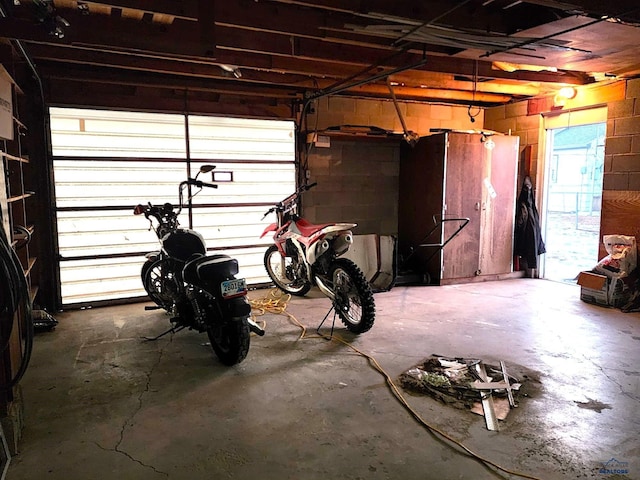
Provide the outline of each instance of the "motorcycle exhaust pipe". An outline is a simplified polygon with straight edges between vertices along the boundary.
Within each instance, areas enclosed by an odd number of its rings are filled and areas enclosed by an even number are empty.
[[[353,243],[353,237],[351,231],[338,237],[334,241],[334,250],[338,256],[339,255],[346,252],[350,247]]]
[[[247,321],[251,332],[255,333],[259,336],[264,336],[265,334],[265,330],[248,317]]]

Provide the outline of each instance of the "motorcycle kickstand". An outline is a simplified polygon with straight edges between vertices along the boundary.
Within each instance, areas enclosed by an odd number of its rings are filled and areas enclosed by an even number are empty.
[[[327,340],[331,340],[333,336],[335,324],[336,317],[337,313],[334,306],[332,305],[320,324],[318,326],[316,330],[317,334],[326,338],[326,336],[320,333],[320,329],[331,313],[333,310],[333,317],[330,334]]]
[[[164,336],[170,333],[175,333],[180,331],[187,327],[185,326],[181,326],[177,327],[173,327],[164,332],[157,336],[153,337],[143,337],[141,338],[145,341],[155,341]]]

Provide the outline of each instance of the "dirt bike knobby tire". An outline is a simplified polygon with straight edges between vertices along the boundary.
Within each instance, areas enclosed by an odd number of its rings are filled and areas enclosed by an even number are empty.
[[[349,276],[357,293],[361,309],[361,313],[360,320],[355,323],[350,319],[345,311],[341,309],[336,297],[334,301],[334,307],[340,318],[343,323],[350,332],[358,334],[363,333],[371,329],[375,320],[375,306],[372,289],[361,270],[355,263],[348,259],[344,258],[337,258],[329,268],[329,279],[333,279],[336,270],[340,269]]]

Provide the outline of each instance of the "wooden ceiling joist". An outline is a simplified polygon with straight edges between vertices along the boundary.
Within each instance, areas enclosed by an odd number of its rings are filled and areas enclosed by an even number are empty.
[[[0,36],[21,41],[47,76],[59,86],[71,80],[69,71],[84,85],[143,89],[147,87],[158,91],[184,88],[228,99],[258,98],[264,105],[299,99],[340,84],[351,86],[339,94],[389,99],[383,77],[411,65],[408,71],[391,75],[400,100],[478,105],[494,105],[539,95],[563,84],[583,85],[611,70],[621,75],[638,71],[634,55],[638,29],[626,25],[627,30],[610,35],[611,22],[600,22],[598,42],[589,28],[574,36],[560,35],[571,24],[587,24],[603,16],[626,12],[625,22],[635,19],[632,10],[638,0],[621,0],[612,6],[595,0],[524,0],[516,4],[508,0],[427,0],[418,3],[413,0],[341,0],[237,0],[222,2],[159,0],[55,0],[56,13],[71,24],[63,29],[63,39],[49,34],[44,23],[34,17],[32,0],[25,0],[11,8],[8,18],[0,18]],[[483,59],[494,44],[509,50]],[[610,51],[599,44],[610,40],[615,48]],[[234,71],[236,79],[223,69]]]

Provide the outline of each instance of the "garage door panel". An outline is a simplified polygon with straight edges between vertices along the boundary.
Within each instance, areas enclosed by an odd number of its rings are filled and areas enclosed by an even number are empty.
[[[232,119],[199,116],[187,118],[189,123],[191,162],[186,161],[187,141],[184,116],[125,112],[113,112],[54,108],[51,113],[62,300],[65,305],[143,296],[144,292],[139,275],[145,253],[159,249],[159,244],[146,218],[132,215],[132,206],[149,202],[155,205],[178,204],[178,184],[189,175],[194,176],[202,164],[215,164],[217,171],[233,171],[233,182],[220,183],[217,189],[204,188],[193,199],[193,226],[205,237],[208,249],[233,255],[239,262],[241,275],[251,284],[269,282],[262,261],[268,240],[259,238],[264,229],[274,218],[261,219],[268,207],[295,191],[295,153],[293,122]],[[189,226],[185,208],[180,218],[181,227]],[[211,174],[203,174],[198,178],[211,182]]]

